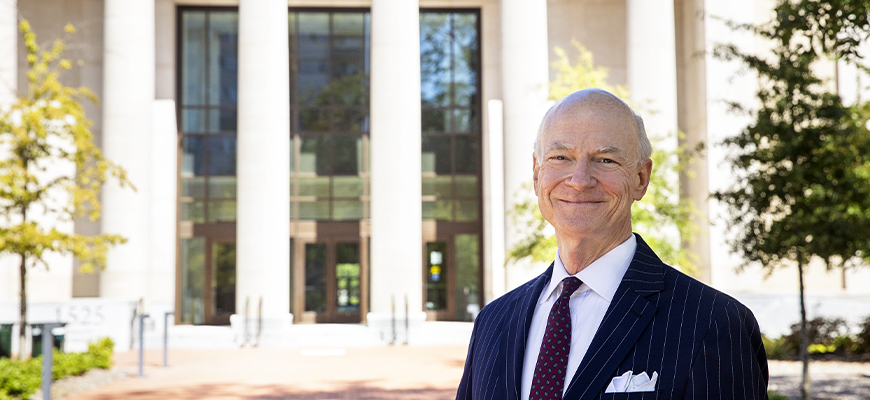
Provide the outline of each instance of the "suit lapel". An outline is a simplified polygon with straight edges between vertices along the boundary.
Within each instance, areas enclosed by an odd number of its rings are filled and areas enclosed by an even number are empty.
[[[514,312],[508,325],[507,343],[509,347],[506,352],[508,356],[507,399],[512,400],[519,400],[521,391],[522,374],[528,334],[535,308],[541,292],[550,280],[554,266],[552,263],[547,270],[532,281],[523,286],[515,301]]]
[[[592,341],[588,351],[581,362],[564,397],[566,399],[592,399],[600,393],[614,376],[619,365],[632,348],[655,314],[655,308],[645,297],[664,290],[664,265],[641,238],[636,234],[638,245],[635,255],[618,288],[601,324]]]

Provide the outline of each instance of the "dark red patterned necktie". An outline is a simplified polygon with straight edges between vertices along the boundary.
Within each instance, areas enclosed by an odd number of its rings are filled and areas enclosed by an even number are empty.
[[[560,400],[562,396],[570,350],[572,328],[570,315],[569,300],[572,294],[581,286],[582,282],[574,276],[565,278],[562,282],[562,290],[561,294],[552,307],[548,319],[538,358],[535,367],[529,400]]]

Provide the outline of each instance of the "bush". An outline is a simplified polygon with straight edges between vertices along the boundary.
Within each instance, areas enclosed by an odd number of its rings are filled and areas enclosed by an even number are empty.
[[[768,396],[769,400],[790,400],[792,399],[784,395],[777,393],[773,391],[768,391]]]
[[[856,335],[855,346],[855,351],[859,353],[870,353],[870,315],[864,319],[864,320],[859,326],[861,331]]]
[[[771,339],[762,334],[762,339],[766,354],[768,359],[774,359],[779,360],[791,358],[791,354],[786,347],[784,337],[782,337],[775,339]]]
[[[835,346],[835,342],[838,337],[843,337],[848,336],[848,326],[844,320],[839,318],[830,319],[822,317],[817,317],[807,321],[807,332],[810,345],[823,345],[811,347],[818,352],[828,353],[840,349],[830,347]],[[784,345],[787,350],[796,354],[800,349],[800,323],[796,323],[791,326],[791,332],[787,335],[783,336]]]
[[[27,399],[41,386],[42,356],[22,361],[5,358],[0,358],[0,400],[5,400],[15,398]],[[103,338],[94,343],[89,343],[87,353],[61,353],[54,349],[52,371],[53,379],[57,380],[67,376],[77,376],[95,368],[107,369],[111,367],[111,360],[114,343],[110,338]]]

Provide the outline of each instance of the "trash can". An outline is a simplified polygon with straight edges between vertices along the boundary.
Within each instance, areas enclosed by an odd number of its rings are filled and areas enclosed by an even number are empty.
[[[42,337],[44,329],[44,324],[32,324],[32,357],[37,357],[42,355]],[[59,333],[54,334],[54,348],[59,351],[63,351],[64,334],[62,333],[62,329],[58,329]]]
[[[12,353],[12,348],[13,324],[0,324],[0,357],[10,358]]]

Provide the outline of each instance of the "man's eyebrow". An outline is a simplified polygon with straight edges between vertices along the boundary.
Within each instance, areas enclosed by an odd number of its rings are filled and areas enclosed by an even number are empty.
[[[622,152],[618,147],[612,146],[606,146],[599,148],[595,153],[599,154],[621,153]]]
[[[551,150],[569,150],[573,149],[573,146],[570,146],[564,143],[560,142],[556,141],[558,142],[553,142],[547,145],[546,150],[550,151]]]

